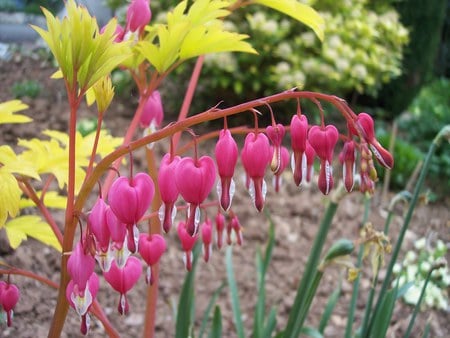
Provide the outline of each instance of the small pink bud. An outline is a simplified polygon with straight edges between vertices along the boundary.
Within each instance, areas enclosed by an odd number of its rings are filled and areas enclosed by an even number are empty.
[[[139,279],[142,273],[142,268],[141,261],[137,258],[131,255],[127,261],[123,268],[119,268],[114,260],[109,271],[104,273],[105,280],[118,292],[120,293],[120,296],[118,308],[118,312],[122,315],[127,314],[129,310],[129,305],[126,297],[126,293],[133,288]]]
[[[308,122],[306,115],[293,115],[290,126],[291,138],[291,144],[293,152],[291,164],[294,176],[294,183],[298,186],[305,180],[307,164],[306,154],[307,146]]]
[[[127,27],[131,32],[142,31],[146,25],[150,22],[151,18],[151,12],[148,0],[132,0],[132,1],[127,10],[126,19],[127,23]]]
[[[375,136],[374,126],[374,122],[372,118],[369,114],[365,113],[359,113],[356,120],[356,124],[360,129],[364,138],[369,145],[378,162],[383,166],[388,169],[392,169],[394,164],[394,160],[392,155],[384,148],[381,145],[377,140]]]
[[[283,138],[285,134],[285,128],[282,124],[278,124],[275,126],[271,126],[266,127],[266,133],[273,146],[271,165],[272,172],[276,174],[280,170],[281,162],[281,146]]]
[[[186,202],[190,203],[188,214],[188,220],[186,225],[188,233],[192,235],[197,234],[200,217],[200,213],[199,206],[207,197],[210,192],[215,181],[216,173],[214,162],[210,156],[202,156],[198,161],[188,157],[181,159],[176,168],[175,177],[176,184],[181,195]]]
[[[80,295],[84,293],[89,278],[94,271],[95,267],[95,259],[91,256],[89,252],[85,252],[85,251],[81,242],[78,242],[68,260],[67,264],[67,268],[70,276],[76,286],[78,291]]]
[[[186,225],[187,224],[183,222],[179,222],[177,230],[178,234],[184,253],[183,259],[185,264],[186,269],[189,271],[192,269],[193,257],[192,251],[198,237],[198,234],[191,236],[187,230]]]
[[[343,179],[345,187],[348,192],[352,191],[354,184],[355,169],[356,153],[356,149],[355,144],[353,140],[349,140],[344,143],[343,148],[339,156],[339,159],[343,167]]]
[[[274,173],[273,179],[273,183],[275,191],[278,192],[281,185],[281,182],[282,174],[289,162],[289,158],[290,158],[289,152],[287,148],[283,146],[281,146],[280,151],[280,165],[277,172]]]
[[[153,278],[154,274],[152,270],[153,266],[158,263],[162,255],[166,249],[166,243],[164,237],[158,234],[140,234],[139,241],[139,252],[141,256],[147,264],[148,266],[146,278],[146,282],[151,285],[153,282]]]
[[[6,313],[7,319],[7,326],[10,327],[12,326],[12,320],[14,307],[15,307],[20,297],[20,292],[17,286],[13,284],[4,282],[5,281],[0,281],[0,304],[3,309]]]
[[[175,177],[176,168],[180,160],[180,156],[173,156],[173,159],[170,154],[165,154],[161,161],[158,173],[158,183],[160,191],[161,199],[163,203],[159,211],[160,219],[164,230],[167,234],[169,232],[176,214],[177,209],[175,207],[175,203],[178,197],[179,193],[174,177]]]
[[[204,260],[206,262],[208,262],[212,252],[212,222],[208,219],[202,224],[201,228],[202,238],[203,245],[202,248]]]
[[[145,128],[153,125],[155,129],[160,127],[164,116],[164,111],[160,94],[159,90],[154,90],[144,105],[140,120],[141,126]]]
[[[136,248],[138,239],[138,231],[136,224],[142,217],[148,209],[154,196],[154,184],[150,176],[145,173],[139,173],[133,177],[127,178],[122,176],[114,181],[110,189],[108,197],[109,203],[112,210],[119,220],[127,225],[127,242],[128,248],[132,253],[136,252]]]
[[[220,180],[217,185],[217,190],[223,210],[228,210],[231,205],[231,202],[234,194],[235,186],[233,179],[234,172],[238,157],[238,147],[229,130],[223,128],[220,132],[218,141],[215,148],[215,154]]]
[[[234,214],[227,225],[227,241],[228,245],[232,245],[232,233],[234,232],[236,239],[236,241],[238,245],[242,245],[243,241],[242,233],[241,228],[242,228],[238,218],[235,214]]]
[[[216,240],[217,246],[220,250],[223,245],[223,241],[225,225],[225,218],[223,214],[219,212],[218,212],[215,219],[216,229]]]
[[[334,149],[339,137],[338,129],[332,125],[327,125],[326,127],[312,126],[308,135],[308,139],[321,161],[318,185],[323,194],[327,195],[333,187],[332,164]]]
[[[266,168],[271,160],[271,155],[270,145],[267,136],[261,133],[257,134],[251,132],[246,136],[243,148],[241,154],[241,160],[247,175],[250,179],[249,191],[254,204],[258,211],[263,211],[266,189],[264,178]]]

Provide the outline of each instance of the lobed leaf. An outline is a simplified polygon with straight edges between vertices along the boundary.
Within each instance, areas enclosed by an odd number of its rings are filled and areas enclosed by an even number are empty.
[[[28,106],[19,100],[11,100],[6,102],[0,103],[0,124],[13,123],[25,123],[33,121],[30,117],[23,115],[19,114],[15,114],[16,112],[24,110],[28,108]]]
[[[18,185],[18,183],[15,177],[3,167],[0,167],[0,228],[4,225],[8,216],[14,217],[18,214],[19,210],[19,203],[20,197],[22,193]]]
[[[313,9],[312,7],[301,3],[296,0],[252,0],[252,3],[260,4],[269,7],[287,15],[306,25],[312,29],[322,42],[324,38],[325,21],[318,12]]]
[[[32,237],[41,242],[54,248],[59,251],[62,250],[61,246],[49,225],[38,216],[32,215],[21,216],[9,221],[5,224],[5,228],[8,239],[12,248],[16,248],[20,245],[22,241],[27,239],[28,237]]]

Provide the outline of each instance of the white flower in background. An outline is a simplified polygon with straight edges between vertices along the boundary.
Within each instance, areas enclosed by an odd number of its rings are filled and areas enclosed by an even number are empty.
[[[316,40],[316,37],[314,33],[310,31],[303,33],[300,37],[303,43],[306,47],[310,47],[313,46]]]
[[[426,245],[426,238],[422,237],[424,238],[420,238],[419,240],[415,241],[414,245],[415,249],[420,250],[424,249]]]
[[[420,283],[412,285],[405,294],[404,297],[405,302],[412,305],[415,305],[419,299],[422,287],[423,287],[422,282],[420,282]]]
[[[283,42],[279,44],[275,52],[278,56],[285,58],[289,57],[292,53],[292,49],[291,45],[287,42]]]

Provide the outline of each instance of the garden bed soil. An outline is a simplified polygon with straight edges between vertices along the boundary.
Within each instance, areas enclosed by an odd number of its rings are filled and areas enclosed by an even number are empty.
[[[315,185],[299,188],[294,185],[290,173],[286,173],[281,191],[277,194],[270,188],[267,196],[266,207],[274,221],[276,242],[267,277],[267,303],[277,308],[278,328],[285,325],[308,255],[328,200],[317,189]],[[26,80],[37,80],[42,86],[41,94],[35,99],[23,98],[30,108],[24,113],[34,118],[35,124],[1,125],[0,144],[14,145],[18,137],[29,138],[39,136],[40,131],[47,129],[66,130],[68,122],[68,107],[62,82],[49,79],[55,69],[47,62],[33,54],[26,56],[16,53],[10,61],[0,61],[0,103],[13,98],[11,88],[14,83]],[[242,185],[239,176],[233,208],[243,227],[244,242],[242,246],[233,245],[233,259],[245,327],[248,337],[253,324],[253,316],[256,299],[256,281],[255,260],[256,250],[264,248],[268,237],[269,224],[264,214],[257,213]],[[21,297],[16,309],[12,328],[0,327],[0,337],[46,337],[56,301],[56,291],[33,280],[18,276],[12,276],[12,280],[20,287]],[[159,296],[157,306],[156,337],[173,337],[175,322],[173,314],[186,272],[183,265],[181,247],[173,229],[167,236],[168,248],[161,261]],[[317,326],[329,296],[342,280],[341,296],[325,333],[325,337],[342,337],[353,285],[346,280],[343,268],[331,267],[325,273],[307,320],[308,325]],[[2,230],[1,235],[1,260],[23,269],[29,269],[58,283],[60,267],[60,253],[33,240],[26,241],[16,250],[10,250]],[[146,287],[143,278],[129,294],[130,312],[128,316],[118,316],[117,311],[118,295],[102,280],[98,300],[122,337],[139,337],[143,326]],[[411,225],[405,239],[405,249],[411,247],[416,239],[434,232],[446,243],[450,243],[450,213],[448,209],[448,200],[438,203],[419,206],[416,210]],[[219,250],[215,246],[209,263],[199,262],[196,280],[196,326],[198,331],[201,317],[213,293],[226,278],[225,265],[225,249]],[[333,240],[343,237],[353,240],[357,239],[363,213],[363,194],[353,193],[345,197],[340,204],[328,237],[326,248],[330,246]],[[118,98],[106,115],[106,126],[114,136],[123,136],[125,123],[129,120],[138,98],[132,97],[126,99]],[[450,337],[449,315],[446,311],[428,310],[421,313],[416,321],[413,336],[420,337],[427,320],[431,322],[431,337]],[[228,289],[224,288],[217,301],[222,308],[224,337],[236,337]],[[395,310],[388,337],[399,337],[407,326],[412,309],[400,302]],[[360,323],[365,302],[371,282],[371,270],[368,260],[362,272],[360,296],[358,301],[354,329]],[[383,228],[386,212],[386,204],[378,193],[374,196],[369,219],[378,231]],[[75,312],[71,309],[61,337],[80,337],[79,329],[80,321]],[[394,245],[404,209],[398,208],[389,236]],[[93,317],[89,337],[104,337],[105,333],[97,320]],[[95,116],[95,110],[83,105],[80,111],[82,117]],[[143,151],[136,151],[136,166],[143,161]],[[213,145],[204,145],[201,152],[211,151]],[[157,145],[157,152],[164,153],[163,145]],[[394,193],[389,191],[387,201],[391,199]],[[383,269],[377,282],[383,281]],[[209,218],[215,217],[214,212],[209,212]],[[351,257],[356,262],[356,254]]]

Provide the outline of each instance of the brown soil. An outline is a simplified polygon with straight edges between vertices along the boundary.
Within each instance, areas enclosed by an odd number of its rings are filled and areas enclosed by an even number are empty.
[[[286,173],[284,185],[278,195],[269,187],[266,206],[276,225],[276,243],[267,278],[267,303],[277,308],[278,328],[282,328],[290,311],[306,260],[327,202],[314,185],[300,189],[293,184],[290,173]],[[48,79],[54,70],[49,63],[38,59],[16,54],[12,61],[0,61],[0,103],[12,98],[11,85],[18,81],[33,79],[40,82],[43,90],[37,99],[23,99],[31,107],[25,112],[35,120],[34,124],[1,126],[0,144],[14,145],[18,137],[29,138],[37,136],[40,131],[49,128],[63,131],[67,129],[68,109],[62,82]],[[244,229],[244,243],[241,247],[233,245],[233,259],[247,337],[251,333],[256,293],[255,253],[258,248],[264,248],[267,238],[268,222],[265,216],[256,212],[238,177],[236,181],[238,187],[233,204],[233,211],[237,214]],[[16,308],[13,327],[0,326],[0,337],[46,337],[56,301],[56,291],[35,281],[18,276],[12,276],[13,281],[21,288],[21,298]],[[175,231],[166,236],[169,248],[161,260],[160,284],[156,324],[156,337],[170,337],[174,335],[175,322],[173,315],[184,277],[186,273],[183,266],[181,249]],[[60,254],[32,240],[26,242],[15,251],[10,250],[2,232],[1,259],[12,265],[38,273],[58,283],[60,267]],[[143,279],[129,294],[130,314],[122,317],[117,314],[118,295],[102,280],[98,298],[105,311],[123,337],[139,337],[144,319],[145,284]],[[435,231],[446,243],[450,242],[450,212],[447,205],[441,203],[418,207],[405,240],[405,249],[411,246],[416,238]],[[209,263],[200,262],[196,278],[196,325],[197,331],[203,313],[212,294],[226,278],[225,271],[225,251],[214,248],[213,255]],[[353,240],[357,239],[363,212],[363,196],[359,193],[352,193],[345,197],[340,205],[328,238],[326,248],[337,238],[345,237]],[[332,267],[326,271],[307,321],[309,326],[317,326],[329,295],[338,285],[342,269]],[[346,323],[347,311],[352,290],[352,284],[343,278],[342,293],[325,333],[326,337],[342,337]],[[426,321],[431,320],[431,337],[450,337],[450,326],[447,312],[434,310],[427,310],[419,315],[414,332],[414,337],[420,337]],[[123,134],[125,124],[130,118],[137,98],[133,97],[128,100],[119,99],[108,114],[106,126],[116,137]],[[396,307],[388,337],[399,337],[406,328],[412,309],[400,302]],[[231,307],[228,288],[224,288],[218,300],[223,316],[224,337],[235,337]],[[371,279],[369,261],[362,273],[361,289],[354,327],[360,322]],[[373,199],[370,220],[378,230],[383,229],[385,210],[378,194]],[[79,319],[74,311],[70,310],[62,337],[79,337]],[[403,210],[399,210],[392,225],[391,242],[395,243],[398,230],[401,224]],[[89,337],[101,337],[106,336],[97,319],[93,318]],[[83,106],[80,112],[80,116],[94,116],[94,110]],[[137,162],[141,162],[142,152],[136,152]],[[156,149],[164,150],[165,145],[158,145]],[[204,146],[204,152],[213,146]],[[214,213],[210,211],[209,217],[215,217]],[[351,258],[356,262],[356,254]],[[388,199],[394,195],[390,192]]]

